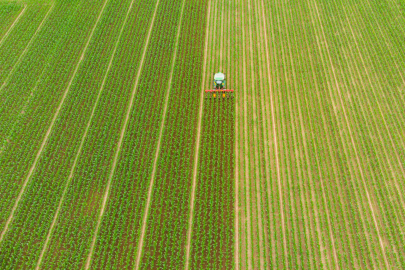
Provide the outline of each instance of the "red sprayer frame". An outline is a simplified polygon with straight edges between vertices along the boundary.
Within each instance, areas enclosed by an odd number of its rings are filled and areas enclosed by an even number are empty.
[[[234,92],[234,90],[232,89],[211,89],[209,90],[205,90],[206,93],[211,92]]]

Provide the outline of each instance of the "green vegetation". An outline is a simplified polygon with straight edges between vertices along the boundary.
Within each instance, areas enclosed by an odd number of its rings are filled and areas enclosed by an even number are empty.
[[[263,0],[0,0],[0,269],[338,269],[401,269],[405,263],[405,197],[405,136],[404,9],[403,0],[360,1],[338,0],[269,1]],[[206,96],[203,90],[211,88],[214,72],[225,72],[228,88],[234,89],[234,98]]]

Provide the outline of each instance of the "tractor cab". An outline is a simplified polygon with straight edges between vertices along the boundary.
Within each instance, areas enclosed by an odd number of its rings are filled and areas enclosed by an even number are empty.
[[[214,89],[224,89],[225,87],[226,82],[225,75],[226,74],[220,73],[215,73],[214,76]]]

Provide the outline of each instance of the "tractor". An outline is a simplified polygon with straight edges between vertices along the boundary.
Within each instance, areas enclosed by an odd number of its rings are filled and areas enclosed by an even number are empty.
[[[206,98],[217,98],[215,97],[224,98],[233,98],[233,94],[234,90],[232,89],[226,89],[226,77],[224,73],[218,72],[219,73],[214,73],[213,80],[213,88],[209,90],[205,90],[206,94]]]

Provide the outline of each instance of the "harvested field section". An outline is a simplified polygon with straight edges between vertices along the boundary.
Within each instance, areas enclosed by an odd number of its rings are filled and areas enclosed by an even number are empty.
[[[72,161],[85,128],[88,117],[102,82],[94,79],[102,76],[105,72],[117,32],[115,28],[119,29],[120,25],[117,21],[120,14],[126,11],[128,5],[114,5],[107,6],[106,11],[113,15],[103,17],[100,21],[101,26],[106,24],[106,22],[113,21],[114,28],[110,27],[100,27],[95,31],[93,43],[88,50],[89,56],[82,67],[90,72],[78,73],[75,83],[68,96],[55,128],[58,132],[52,133],[47,146],[42,153],[43,157],[38,164],[23,196],[23,200],[16,212],[9,228],[12,233],[7,234],[1,244],[5,250],[13,250],[13,254],[20,254],[11,257],[16,259],[15,263],[8,261],[9,266],[28,268],[34,268],[42,248],[61,196],[64,187],[72,165]],[[97,69],[89,69],[88,65],[97,62]],[[80,110],[82,117],[78,122],[75,112]],[[32,211],[33,205],[37,205],[39,211]],[[63,237],[58,236],[59,243],[63,245]],[[28,223],[23,221],[27,218],[32,221]],[[56,257],[61,254],[52,254]],[[85,238],[84,233],[80,236]]]

